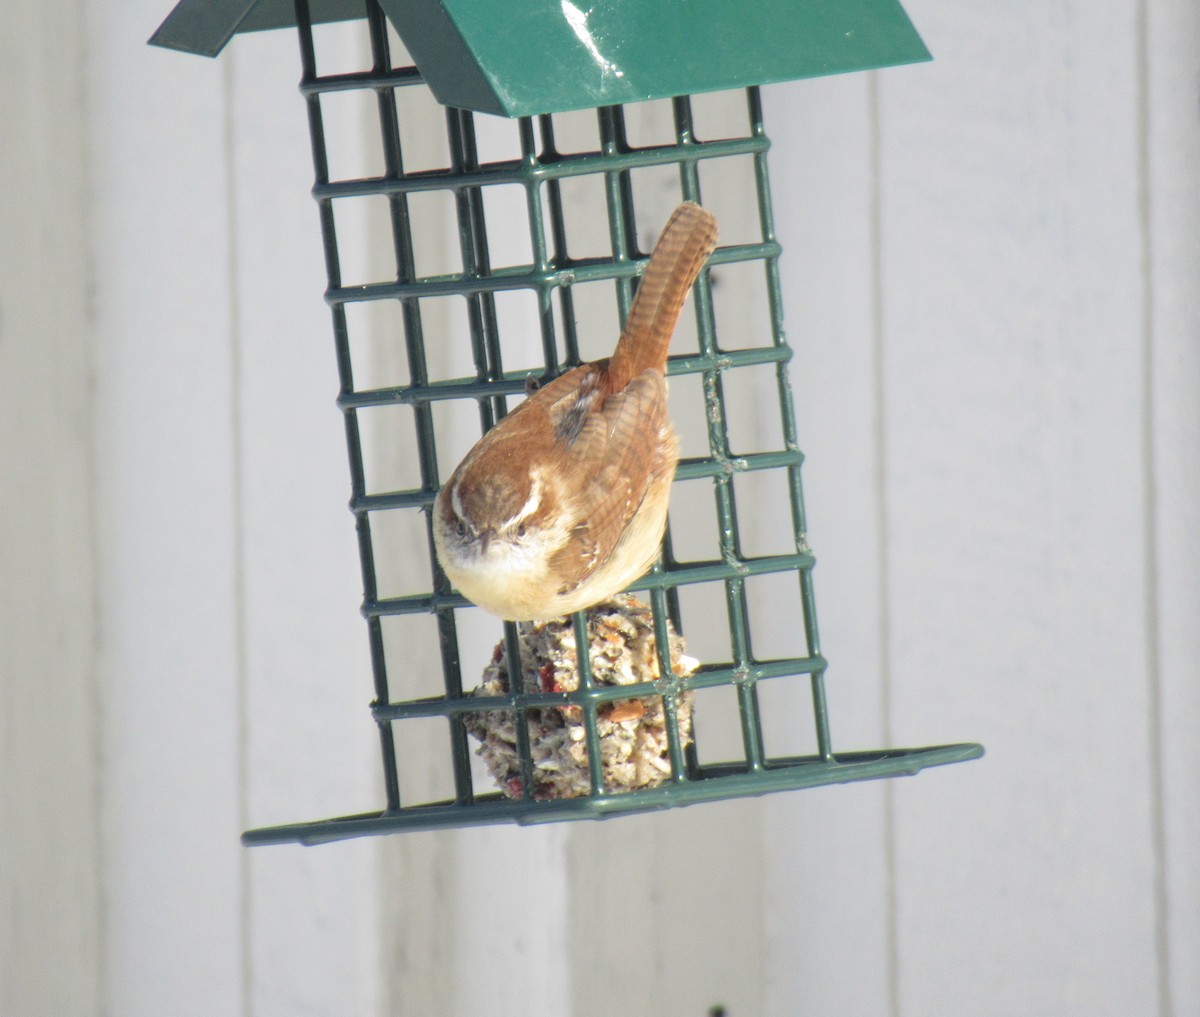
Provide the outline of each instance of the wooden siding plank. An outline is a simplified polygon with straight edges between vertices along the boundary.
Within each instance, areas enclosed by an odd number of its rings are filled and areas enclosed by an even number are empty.
[[[1142,287],[1139,272],[1134,8],[1061,2],[1042,9],[1035,21],[1017,4],[994,6],[984,15],[916,2],[912,10],[938,59],[922,71],[896,70],[881,87],[884,320],[893,668],[893,728],[897,736],[976,737],[990,750],[987,759],[896,787],[900,1013],[1155,1013],[1154,912],[1147,690],[1142,473]]]
[[[856,75],[777,86],[766,95],[774,146],[771,157],[788,336],[797,353],[792,367],[811,544],[819,562],[814,575],[823,651],[830,661],[827,685],[834,750],[883,748],[889,736],[885,707],[888,693],[881,561],[878,472],[881,449],[877,384],[874,136],[868,75]],[[892,935],[889,920],[890,883],[885,784],[878,783],[781,795],[763,804],[769,1013],[886,1013],[890,998]],[[802,696],[793,702],[797,724],[809,716]]]
[[[100,916],[97,779],[99,723],[96,698],[91,399],[92,348],[88,334],[90,265],[87,229],[83,53],[86,47],[77,5],[23,6],[8,11],[0,43],[0,121],[5,125],[0,159],[0,388],[0,753],[0,981],[0,1013],[98,1013],[100,1002]]]
[[[122,1014],[238,1012],[241,1008],[243,959],[239,912],[239,798],[234,497],[229,279],[228,193],[222,150],[224,99],[222,81],[211,66],[145,50],[145,25],[152,23],[151,5],[90,4],[87,12],[89,151],[93,180],[90,225],[95,262],[96,510],[102,736],[101,767],[104,988],[103,1011]]]

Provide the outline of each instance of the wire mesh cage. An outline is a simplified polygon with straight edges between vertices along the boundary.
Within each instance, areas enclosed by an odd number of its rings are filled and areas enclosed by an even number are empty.
[[[735,115],[706,133],[694,96],[670,97],[665,135],[639,137],[637,108],[611,104],[580,113],[527,115],[512,122],[510,149],[482,144],[477,114],[446,106],[439,165],[411,158],[429,118],[405,119],[414,97],[429,97],[422,74],[403,57],[385,13],[374,0],[364,4],[370,66],[331,72],[320,66],[307,0],[297,0],[295,11],[324,251],[360,559],[386,802],[375,812],[248,831],[245,843],[314,842],[397,831],[508,822],[523,824],[602,817],[803,787],[907,774],[982,754],[975,744],[846,752],[833,749],[817,620],[794,410],[767,162],[768,141],[758,87],[740,89]],[[533,625],[492,621],[498,641],[491,658],[467,659],[461,630],[479,626],[479,611],[451,588],[435,555],[430,507],[458,457],[463,420],[477,420],[476,438],[514,408],[530,385],[611,352],[666,210],[682,200],[712,206],[721,179],[739,182],[721,243],[700,276],[668,359],[672,417],[691,420],[673,485],[670,520],[660,562],[629,589],[647,607],[619,620],[637,630],[643,663],[630,680],[615,684],[598,673],[597,643],[613,642],[613,609],[586,612],[536,630],[570,658],[572,682],[549,681],[543,660],[529,670]],[[382,160],[377,174],[335,177],[325,121],[328,104],[349,92],[369,99]],[[344,205],[369,199],[387,228],[388,278],[359,278],[349,272],[337,225]],[[616,786],[608,769],[608,731],[644,729],[653,717],[660,771],[653,780]],[[394,314],[394,374],[383,382],[364,366],[356,324],[362,311],[387,307]],[[580,777],[570,795],[549,792],[538,743],[548,726],[568,732]],[[415,221],[428,201],[437,201],[456,227],[457,244],[442,261],[425,256]],[[447,793],[439,800],[414,800],[404,787],[405,744],[421,745],[423,767],[437,772]],[[382,427],[404,436],[405,462],[381,473],[372,470],[371,435]],[[479,765],[490,716],[509,753],[498,774]],[[412,667],[412,639],[436,643],[441,664],[435,677]],[[735,715],[735,739],[712,737],[717,702]],[[766,637],[766,614],[789,617],[787,646]],[[772,715],[773,689],[800,685],[786,716]],[[677,635],[702,635],[703,660],[682,658]],[[390,537],[400,525],[413,536],[403,557]],[[518,238],[507,229],[514,204],[525,222]],[[486,668],[493,681],[471,687]],[[768,425],[746,429],[747,417]]]

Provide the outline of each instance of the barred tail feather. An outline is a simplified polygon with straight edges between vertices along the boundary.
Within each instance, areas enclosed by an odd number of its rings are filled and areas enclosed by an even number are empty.
[[[717,242],[717,226],[715,216],[695,203],[684,203],[677,207],[660,236],[638,289],[621,337],[608,368],[610,391],[620,391],[634,377],[650,367],[664,370],[670,341],[680,312],[688,293]]]

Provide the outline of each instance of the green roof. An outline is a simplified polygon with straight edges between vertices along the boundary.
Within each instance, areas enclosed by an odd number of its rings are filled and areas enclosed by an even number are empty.
[[[378,0],[438,100],[446,105],[510,116],[555,112],[861,70],[928,60],[930,55],[897,0],[545,0]],[[214,57],[235,33],[294,25],[293,0],[181,0],[149,42]],[[362,17],[362,0],[311,0],[314,23]]]

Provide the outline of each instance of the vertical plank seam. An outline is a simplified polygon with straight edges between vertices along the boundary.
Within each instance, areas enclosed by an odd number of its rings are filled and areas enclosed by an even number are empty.
[[[890,605],[891,583],[889,547],[889,505],[887,495],[886,387],[884,364],[884,316],[882,194],[882,140],[880,82],[878,72],[869,72],[867,84],[869,207],[868,213],[870,258],[872,395],[874,411],[874,476],[878,554],[878,574],[881,712],[884,744],[891,746],[893,739],[892,706],[891,615]],[[884,904],[886,988],[889,1015],[899,1017],[901,1011],[900,992],[896,826],[894,783],[886,780],[883,794]]]
[[[91,594],[90,605],[91,649],[86,689],[91,717],[91,794],[93,805],[92,868],[95,890],[95,926],[94,991],[98,1017],[108,1015],[109,986],[107,961],[108,897],[105,878],[107,855],[104,831],[105,810],[104,751],[105,711],[102,621],[100,498],[100,459],[97,330],[99,326],[97,252],[95,203],[91,198],[97,161],[91,124],[95,111],[89,78],[95,63],[88,58],[95,28],[86,3],[80,0],[73,5],[80,34],[77,54],[83,65],[76,82],[79,91],[76,97],[83,125],[79,138],[83,196],[79,203],[81,236],[85,238],[83,307],[88,435],[86,455],[87,524]]]
[[[241,361],[239,262],[237,250],[236,149],[235,112],[236,53],[228,52],[222,62],[223,168],[225,179],[227,242],[229,401],[231,444],[231,489],[234,631],[234,675],[233,680],[236,739],[235,779],[237,786],[236,816],[241,830],[248,826],[248,750],[245,547],[243,480],[244,455],[241,406],[242,384]],[[250,937],[252,917],[248,855],[244,848],[238,851],[238,915],[241,1015],[249,1017],[252,1011]]]
[[[1138,0],[1135,11],[1136,106],[1138,235],[1141,292],[1142,400],[1143,405],[1141,442],[1143,519],[1144,611],[1147,690],[1147,732],[1149,747],[1149,790],[1153,868],[1154,943],[1159,1015],[1169,1017],[1174,1013],[1171,987],[1169,928],[1169,896],[1167,880],[1161,660],[1161,623],[1159,603],[1158,510],[1156,491],[1155,406],[1155,334],[1151,175],[1149,13],[1147,0]]]

